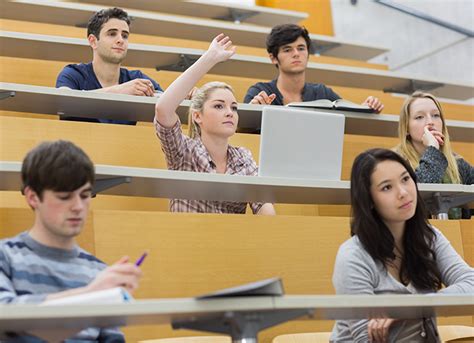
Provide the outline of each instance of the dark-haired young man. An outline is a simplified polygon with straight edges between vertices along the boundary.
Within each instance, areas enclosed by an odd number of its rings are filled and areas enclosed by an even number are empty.
[[[35,212],[35,221],[30,229],[12,238],[0,240],[0,304],[33,304],[54,299],[117,287],[123,287],[130,291],[136,290],[142,271],[125,257],[109,267],[93,256],[76,245],[74,238],[80,234],[87,216],[94,179],[94,167],[87,155],[78,147],[67,141],[44,142],[29,152],[23,161],[22,170],[22,190],[28,204]],[[115,328],[104,329],[88,328],[76,334],[69,342],[124,342],[123,335]],[[38,338],[26,333],[9,333],[6,342],[45,342]]]
[[[244,103],[260,104],[285,105],[292,102],[312,101],[322,99],[327,99],[333,101],[341,98],[331,89],[323,84],[306,82],[305,73],[311,49],[311,40],[307,30],[303,27],[293,24],[283,24],[273,27],[266,41],[267,50],[272,63],[278,68],[278,75],[277,79],[267,82],[260,82],[250,87],[244,99]],[[377,97],[370,96],[363,102],[379,114],[383,110],[383,105]]]
[[[97,12],[90,18],[87,28],[87,38],[93,52],[92,63],[70,64],[65,67],[58,76],[56,83],[57,88],[64,87],[72,89],[124,94],[140,96],[154,96],[155,92],[163,91],[159,84],[139,70],[130,70],[120,67],[125,58],[128,48],[128,40],[130,32],[130,19],[125,11],[116,7]],[[135,125],[137,122],[66,117],[61,119]]]

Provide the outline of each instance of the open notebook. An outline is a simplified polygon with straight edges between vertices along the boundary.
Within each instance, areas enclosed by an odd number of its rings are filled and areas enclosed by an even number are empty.
[[[85,305],[89,304],[93,305],[98,304],[117,304],[127,302],[133,299],[131,295],[124,289],[119,287],[109,289],[91,292],[85,294],[75,295],[57,299],[46,301],[40,304],[40,306],[50,306],[73,305]]]

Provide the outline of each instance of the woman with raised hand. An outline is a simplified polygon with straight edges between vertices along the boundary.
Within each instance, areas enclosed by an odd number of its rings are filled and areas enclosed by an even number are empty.
[[[178,116],[175,112],[177,108],[200,79],[214,66],[220,62],[227,61],[236,51],[229,37],[221,33],[211,43],[207,51],[172,83],[161,96],[156,103],[154,125],[167,161],[168,168],[174,170],[241,175],[257,175],[257,166],[249,150],[229,145],[229,138],[235,134],[238,122],[237,103],[231,87],[223,82],[211,82],[196,90],[192,96],[189,114],[190,138],[181,132],[181,124]],[[170,203],[170,210],[176,212],[237,213],[245,213],[247,203],[177,199],[172,199]],[[273,205],[268,203],[249,203],[254,214],[275,214]]]
[[[356,157],[351,171],[351,197],[352,203],[351,238],[341,245],[337,254],[333,277],[333,283],[337,294],[375,295],[380,294],[416,294],[435,293],[452,294],[463,293],[474,294],[474,271],[457,253],[442,233],[427,222],[423,203],[418,191],[415,173],[406,160],[393,151],[385,149],[371,149]],[[334,342],[439,342],[435,318],[403,319],[374,318],[366,320],[337,320],[330,339]]]
[[[451,148],[450,140],[441,105],[431,93],[416,92],[407,98],[401,110],[399,124],[399,133],[400,143],[394,150],[408,160],[415,172],[420,183],[453,183],[470,185],[474,183],[474,168],[460,156],[454,153]]]

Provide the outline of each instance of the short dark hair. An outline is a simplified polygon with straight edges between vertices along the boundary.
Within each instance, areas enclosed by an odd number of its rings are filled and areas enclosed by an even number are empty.
[[[97,12],[90,18],[87,27],[87,38],[91,34],[95,36],[98,40],[103,25],[111,19],[115,18],[124,21],[130,26],[131,20],[127,13],[123,10],[115,7],[115,8],[104,9]]]
[[[27,154],[23,161],[21,173],[22,179],[22,193],[26,187],[30,187],[41,199],[43,190],[49,190],[61,192],[70,192],[79,188],[89,182],[93,185],[95,178],[94,165],[84,151],[71,142],[62,140],[50,142],[44,142],[33,149]]]
[[[280,47],[291,43],[298,39],[300,36],[304,38],[306,42],[308,51],[312,53],[312,44],[307,29],[301,26],[294,24],[281,24],[273,27],[270,33],[267,37],[266,42],[267,51],[271,54],[276,58]]]
[[[373,259],[381,263],[386,267],[395,257],[394,250],[394,240],[393,236],[375,209],[370,191],[371,177],[377,165],[381,162],[389,160],[400,163],[407,171],[415,183],[417,198],[415,213],[412,218],[406,220],[406,227],[403,239],[403,247],[404,255],[401,265],[399,278],[406,284],[411,281],[417,288],[432,291],[441,288],[441,275],[436,263],[436,255],[432,248],[435,237],[435,233],[428,223],[425,208],[416,183],[416,174],[407,161],[395,152],[387,149],[375,148],[366,151],[358,155],[354,161],[351,173],[351,204],[352,208],[351,231],[352,236],[356,235],[366,251],[370,254]]]

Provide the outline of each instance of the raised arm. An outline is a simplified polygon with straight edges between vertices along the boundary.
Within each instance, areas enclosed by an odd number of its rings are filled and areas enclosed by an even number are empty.
[[[157,101],[155,109],[155,118],[163,127],[172,127],[179,118],[175,112],[180,103],[184,100],[194,86],[210,69],[218,63],[228,60],[235,52],[235,46],[233,46],[229,37],[223,34],[219,34],[211,43],[207,51],[190,67],[177,78],[166,90]]]

